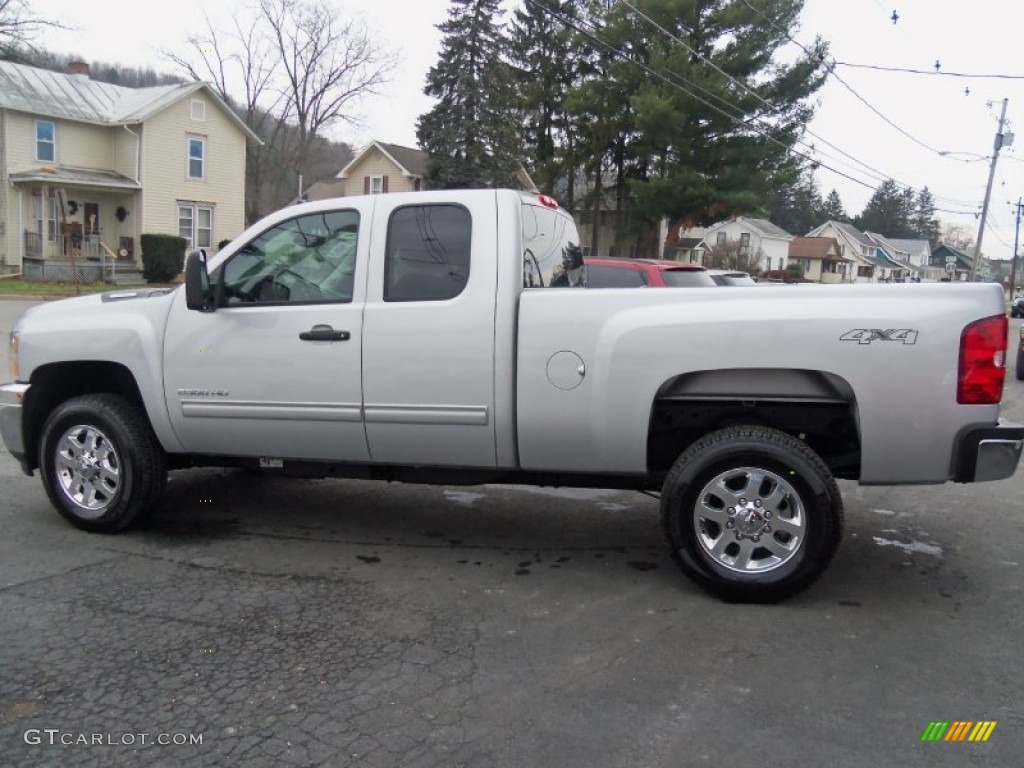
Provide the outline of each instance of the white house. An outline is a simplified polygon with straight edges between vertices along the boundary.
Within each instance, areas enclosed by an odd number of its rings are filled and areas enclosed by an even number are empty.
[[[794,236],[767,220],[741,216],[709,226],[702,237],[708,248],[724,244],[729,241],[739,242],[741,253],[747,253],[758,257],[758,263],[763,271],[784,270],[788,261],[789,245]]]

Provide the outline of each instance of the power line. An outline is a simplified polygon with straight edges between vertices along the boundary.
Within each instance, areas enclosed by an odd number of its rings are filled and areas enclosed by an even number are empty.
[[[876,65],[838,61],[833,61],[834,66],[843,66],[853,68],[892,72],[963,78],[990,79],[1024,80],[1024,75],[967,73],[945,71],[939,70],[923,70],[910,68]]]
[[[917,138],[895,123],[860,94],[835,72],[834,66],[829,66],[829,73],[852,94],[879,117],[896,130],[918,145],[936,154],[941,156],[941,152],[935,148]],[[788,31],[780,26],[770,17],[762,11],[756,8],[746,0],[741,0],[748,8],[758,14],[779,31],[791,42],[798,46],[809,56],[815,55],[805,46],[790,35]]]
[[[993,226],[992,221],[987,221],[986,226],[989,231],[1003,246],[1007,248],[1011,248],[1010,244],[1003,239],[998,232]]]
[[[718,67],[712,60],[660,24],[627,0],[621,0],[621,2],[671,40],[678,44],[699,61],[705,63],[732,83],[773,110],[774,106],[749,86]],[[854,156],[808,128],[805,128],[806,133],[869,171],[879,183],[892,179],[901,187],[907,188],[913,186],[893,178],[890,174],[883,172]],[[706,94],[735,109],[739,108],[696,84],[673,72],[678,77]],[[969,205],[970,203],[956,199],[933,195],[934,197],[956,205]],[[821,152],[805,142],[797,142],[815,152]],[[836,158],[832,157],[835,161],[852,168]],[[762,13],[751,6],[743,0],[756,13]],[[810,56],[814,55],[804,47],[805,52]]]
[[[718,106],[700,97],[690,90],[643,63],[634,59],[606,41],[596,36],[597,29],[596,25],[590,25],[595,33],[582,28],[536,0],[524,0],[527,4],[544,11],[561,23],[599,44],[616,56],[639,67],[645,71],[686,94],[698,102],[712,109],[735,123],[742,123],[769,141],[778,145],[788,152],[827,169],[846,179],[869,189],[875,189],[873,185],[856,178],[788,146],[770,134],[752,121],[759,119],[756,115],[746,119],[741,115],[731,114]],[[704,92],[737,111],[738,107],[709,92]],[[670,73],[676,78],[690,85],[695,85],[675,73]],[[703,91],[699,86],[694,86]]]

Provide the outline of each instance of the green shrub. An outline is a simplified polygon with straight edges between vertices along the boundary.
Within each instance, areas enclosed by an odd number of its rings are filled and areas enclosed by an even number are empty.
[[[158,234],[143,234],[140,239],[141,243],[141,255],[143,266],[143,277],[148,282],[169,282],[183,271],[187,241],[183,238],[174,235]]]

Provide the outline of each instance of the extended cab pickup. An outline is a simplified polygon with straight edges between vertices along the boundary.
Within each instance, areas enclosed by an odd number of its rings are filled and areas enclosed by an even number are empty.
[[[659,490],[665,529],[676,560],[695,582],[726,599],[771,602],[811,585],[827,566],[842,536],[842,503],[835,476],[870,484],[969,482],[1009,477],[1018,465],[1024,429],[999,422],[1007,339],[1002,293],[998,285],[832,285],[761,291],[727,288],[589,290],[574,220],[549,198],[502,189],[378,195],[330,200],[283,209],[255,225],[214,256],[190,255],[183,288],[112,293],[57,302],[29,311],[12,332],[16,382],[1,387],[0,425],[5,443],[27,474],[38,468],[52,504],[73,524],[89,531],[118,531],[158,504],[169,468],[227,464],[282,473],[454,484],[505,482]]]

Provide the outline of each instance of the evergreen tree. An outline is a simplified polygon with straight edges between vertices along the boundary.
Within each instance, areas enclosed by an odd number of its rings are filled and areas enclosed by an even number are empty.
[[[818,40],[810,54],[784,65],[773,58],[796,23],[804,0],[779,0],[754,7],[743,0],[636,0],[632,4],[611,3],[600,35],[621,53],[609,67],[600,88],[596,83],[577,95],[602,122],[616,129],[607,146],[624,157],[630,196],[637,215],[648,226],[666,216],[671,222],[665,250],[671,252],[681,224],[699,224],[768,206],[775,191],[798,180],[801,167],[789,152],[812,111],[807,99],[824,83],[826,46]],[[601,101],[608,92],[625,95],[630,111],[623,113],[619,100]],[[633,10],[633,5],[659,26],[660,30]],[[653,76],[641,64],[663,77]]]
[[[426,185],[433,188],[473,188],[511,185],[522,156],[517,133],[518,120],[514,107],[513,74],[507,60],[508,40],[500,21],[500,0],[451,0],[448,19],[438,26],[443,35],[439,60],[427,75],[426,94],[438,99],[438,103],[417,121],[417,138],[420,146],[429,153]]]
[[[912,206],[914,194],[912,189],[901,190],[893,179],[886,179],[875,191],[861,214],[855,221],[857,227],[862,230],[877,233],[890,238],[913,238],[915,233],[911,223]]]
[[[849,218],[846,212],[838,192],[833,188],[825,199],[821,212],[821,218],[825,221],[831,221],[848,222]]]
[[[556,183],[570,175],[577,132],[566,107],[567,94],[577,78],[580,68],[577,42],[572,29],[563,22],[573,16],[577,2],[573,0],[544,0],[544,2],[526,3],[524,7],[515,11],[510,31],[510,57],[520,101],[522,149],[525,165],[541,191],[550,194],[556,192]],[[571,206],[572,190],[570,186],[567,203]]]
[[[820,223],[824,205],[817,184],[810,171],[806,171],[795,185],[783,185],[774,197],[769,217],[770,221],[790,233],[801,237]]]
[[[933,249],[939,244],[941,237],[941,226],[936,216],[934,198],[926,185],[918,192],[915,202],[913,218],[913,228],[917,237],[928,240]]]

